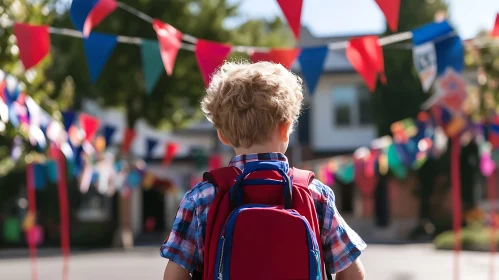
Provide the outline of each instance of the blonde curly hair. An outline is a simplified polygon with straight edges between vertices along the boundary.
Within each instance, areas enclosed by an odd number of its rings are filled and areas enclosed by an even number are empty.
[[[272,132],[279,124],[290,123],[295,124],[300,113],[303,99],[303,87],[301,78],[295,75],[279,64],[268,62],[249,63],[245,62],[225,62],[213,76],[201,103],[201,107],[207,119],[214,124],[215,128],[236,148],[248,148],[256,144],[262,144],[269,140]]]

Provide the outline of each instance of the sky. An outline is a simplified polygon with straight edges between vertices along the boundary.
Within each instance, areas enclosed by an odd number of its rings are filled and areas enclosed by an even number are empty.
[[[302,24],[308,27],[313,35],[321,37],[325,36],[370,33],[382,33],[385,28],[384,16],[377,6],[374,0],[303,0],[302,20]],[[449,14],[452,23],[463,39],[468,39],[474,37],[478,31],[485,29],[490,30],[494,23],[497,13],[499,13],[499,0],[447,0],[450,6]],[[276,15],[283,16],[276,0],[228,0],[232,3],[242,1],[241,9],[242,17],[228,22],[228,25],[237,24],[247,19],[256,18],[272,18]],[[419,0],[430,2],[433,0]]]

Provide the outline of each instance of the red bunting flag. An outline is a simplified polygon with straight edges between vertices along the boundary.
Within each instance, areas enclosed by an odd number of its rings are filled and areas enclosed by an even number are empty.
[[[277,0],[278,3],[296,39],[299,39],[300,36],[301,22],[302,6],[303,0]]]
[[[366,36],[357,38],[351,39],[346,50],[346,55],[349,61],[357,72],[361,75],[365,82],[371,92],[375,91],[378,75],[380,75],[381,83],[386,83],[386,78],[384,72],[384,67],[383,52],[381,47],[379,44],[377,36]]]
[[[125,154],[129,152],[134,139],[136,135],[136,133],[133,129],[129,128],[126,128],[124,133],[124,137],[122,147],[122,153]]]
[[[211,80],[211,76],[214,71],[220,66],[230,53],[231,49],[230,45],[223,44],[211,41],[202,40],[198,39],[196,44],[195,53],[196,59],[198,63],[205,85],[209,84]]]
[[[398,29],[399,18],[400,10],[400,0],[376,0],[376,2],[385,16],[388,26],[392,32],[396,32]]]
[[[272,49],[268,52],[255,52],[250,55],[251,60],[254,62],[264,61],[268,61],[281,64],[289,70],[301,51],[300,49]]]
[[[85,140],[90,141],[92,141],[99,127],[100,121],[96,118],[90,115],[83,113],[80,116],[80,122],[81,128],[85,133]]]
[[[499,12],[496,17],[495,23],[492,31],[491,34],[492,37],[499,37]]]
[[[17,39],[17,45],[19,49],[20,58],[24,66],[25,70],[29,69],[35,66],[49,53],[50,49],[50,43],[49,26],[38,26],[26,24],[19,23],[15,23],[14,28],[14,33]]]
[[[182,33],[170,25],[159,20],[154,19],[153,22],[153,27],[157,35],[158,40],[160,48],[161,57],[166,71],[168,75],[172,75],[174,64],[179,50],[181,46]]]
[[[163,161],[163,165],[169,165],[178,152],[179,145],[178,144],[178,143],[173,142],[170,142],[166,143]]]
[[[90,34],[92,29],[98,25],[110,14],[119,6],[116,0],[99,0],[86,17],[83,28],[83,34],[86,38]]]

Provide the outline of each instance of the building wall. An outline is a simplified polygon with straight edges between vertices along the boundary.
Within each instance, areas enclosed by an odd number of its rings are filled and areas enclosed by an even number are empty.
[[[369,145],[376,136],[376,132],[373,125],[366,125],[356,124],[349,126],[338,127],[334,122],[335,110],[333,97],[332,93],[335,86],[344,85],[362,85],[363,83],[359,75],[353,74],[324,74],[321,78],[316,91],[311,98],[311,115],[309,124],[311,127],[311,150],[318,151],[352,150],[362,146]],[[354,111],[354,115],[359,115],[358,106]]]

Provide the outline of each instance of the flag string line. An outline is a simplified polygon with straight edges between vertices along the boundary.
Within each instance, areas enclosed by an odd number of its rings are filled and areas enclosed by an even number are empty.
[[[412,38],[412,32],[408,31],[385,36],[380,38],[379,39],[379,46],[387,46],[413,39]],[[79,38],[85,38],[81,31],[65,28],[49,27],[49,32],[53,34]],[[152,23],[154,19],[150,16],[128,5],[118,1],[118,7],[130,13],[147,22]],[[267,52],[273,49],[268,47],[246,46],[231,46],[231,51],[251,54],[255,52]],[[194,52],[195,50],[195,45],[198,40],[196,37],[184,33],[182,38],[186,43],[182,42],[180,47],[181,49]],[[479,41],[475,38],[464,41],[467,46],[474,46],[480,49],[495,46],[499,46],[499,39],[494,40],[491,44],[484,41]],[[145,39],[146,38],[117,35],[116,38],[119,43],[131,44],[140,46]],[[339,42],[332,42],[327,44],[328,50],[332,51],[345,49],[348,47],[349,41],[343,41]],[[432,41],[438,42],[457,35],[454,31],[436,38]],[[4,18],[0,23],[0,27],[7,28],[14,25],[14,21]],[[393,46],[394,48],[401,49],[412,49],[412,42],[398,46]]]

